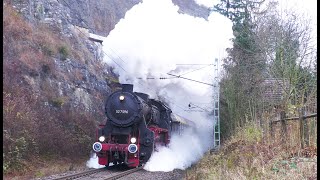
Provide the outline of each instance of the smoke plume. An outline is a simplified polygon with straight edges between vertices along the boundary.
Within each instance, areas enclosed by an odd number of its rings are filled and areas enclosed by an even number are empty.
[[[90,159],[86,162],[86,166],[89,168],[94,168],[96,169],[106,167],[104,166],[99,164],[98,162],[98,158],[96,154],[97,153],[92,153]]]
[[[207,115],[212,108],[212,86],[202,84],[168,75],[168,73],[195,80],[207,83],[212,84],[214,80],[213,70],[215,66],[207,64],[213,64],[215,58],[222,59],[226,54],[225,49],[231,46],[232,30],[232,23],[225,17],[216,13],[211,13],[208,20],[178,13],[178,8],[169,0],[145,0],[141,3],[136,5],[126,13],[125,18],[121,20],[110,33],[103,43],[104,52],[106,53],[105,60],[108,64],[114,67],[115,72],[119,74],[120,83],[132,83],[134,86],[134,91],[147,93],[153,98],[159,99],[167,103],[171,108],[173,112],[189,119],[197,124],[197,132],[189,130],[182,136],[173,136],[169,147],[160,148],[158,152],[154,153],[145,167],[148,171],[170,171],[174,169],[185,169],[198,160],[203,154],[213,144],[213,118]],[[203,109],[195,108],[190,112],[188,108],[189,103],[195,104]],[[182,64],[206,64],[204,65],[180,65]]]

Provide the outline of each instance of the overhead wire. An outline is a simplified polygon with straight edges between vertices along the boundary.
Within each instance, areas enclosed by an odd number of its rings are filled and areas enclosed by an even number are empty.
[[[190,66],[199,65],[207,65],[205,66],[200,68],[187,72],[186,72],[182,74],[177,75],[179,76],[185,75],[202,69],[203,69],[210,66],[215,65],[213,64],[175,64],[178,65],[186,65]],[[170,77],[172,78],[168,77],[162,77],[158,78],[152,77],[148,77],[145,79],[169,79],[180,78],[178,77]],[[139,77],[138,79],[144,79],[140,77]]]
[[[207,66],[196,69],[182,74],[180,74],[180,76],[188,74],[199,70],[203,69],[212,65],[214,64],[210,64],[208,65]]]
[[[179,78],[188,80],[196,82],[207,85],[211,86],[215,86],[215,85],[203,82],[196,80],[195,80],[188,78],[183,77],[179,75],[175,75],[170,73],[166,73],[169,75],[174,76]]]
[[[123,62],[126,63],[121,57],[116,54],[118,53],[114,53],[116,52],[111,48],[109,47],[110,50]]]

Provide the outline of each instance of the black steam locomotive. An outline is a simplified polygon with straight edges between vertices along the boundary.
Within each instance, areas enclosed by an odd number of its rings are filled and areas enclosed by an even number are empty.
[[[154,99],[150,99],[147,94],[137,92],[133,92],[133,84],[122,84],[122,90],[116,91],[111,94],[106,101],[105,108],[105,112],[107,117],[107,121],[105,125],[100,125],[99,129],[97,129],[96,137],[96,141],[93,145],[93,149],[96,153],[99,159],[99,164],[107,166],[112,162],[113,164],[124,163],[129,167],[136,167],[145,163],[148,161],[153,151],[157,149],[158,146],[165,146],[169,144],[171,134],[175,132],[180,133],[187,126],[192,125],[192,122],[172,113],[170,108],[160,101]]]

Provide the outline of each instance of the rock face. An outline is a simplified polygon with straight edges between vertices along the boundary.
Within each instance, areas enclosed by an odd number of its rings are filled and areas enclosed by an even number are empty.
[[[91,5],[82,1],[62,1],[52,0],[46,1],[42,0],[30,1],[13,1],[12,5],[17,11],[23,15],[33,28],[43,25],[47,26],[49,30],[57,34],[62,39],[68,40],[70,47],[63,47],[59,50],[59,54],[50,57],[54,63],[53,68],[45,67],[34,71],[30,69],[25,72],[27,73],[22,75],[25,84],[30,86],[34,92],[39,93],[39,96],[46,96],[44,104],[56,108],[63,108],[62,105],[68,105],[74,108],[79,108],[89,112],[99,111],[101,115],[99,119],[103,120],[103,103],[106,96],[112,91],[108,85],[108,77],[116,78],[107,65],[102,62],[103,58],[102,45],[88,40],[89,30],[76,25],[82,25],[88,22],[95,22],[93,18],[90,20],[90,15],[86,20],[82,20],[81,16],[85,16],[90,12],[83,11],[84,7]],[[50,86],[47,88],[55,91],[51,93],[51,98],[43,93],[45,86]],[[101,2],[92,1],[87,2],[95,2],[92,11],[101,6]],[[73,55],[73,51],[86,52],[81,54],[81,58]],[[61,97],[69,97],[63,99],[64,103],[54,103],[62,98]],[[107,31],[101,28],[97,28],[98,32]],[[54,69],[55,73],[50,73]],[[78,15],[79,11],[82,13]]]
[[[119,21],[122,18],[124,18],[126,12],[132,8],[135,5],[142,2],[142,0],[107,0],[109,1],[101,0],[46,0],[30,0],[26,1],[13,1],[15,7],[31,22],[41,21],[61,28],[64,34],[70,35],[70,30],[71,26],[76,26],[88,29],[91,32],[106,37]],[[193,0],[171,0],[175,5],[179,6],[179,12],[193,16],[207,19],[210,12],[209,8],[198,4]]]
[[[172,1],[175,5],[179,6],[179,12],[182,13],[190,15],[196,17],[203,18],[207,20],[208,20],[208,16],[210,15],[211,10],[207,7],[200,5],[199,5],[195,2],[192,0],[172,0]]]

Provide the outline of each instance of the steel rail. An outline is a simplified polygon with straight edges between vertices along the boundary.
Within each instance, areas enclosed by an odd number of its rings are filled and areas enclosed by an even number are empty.
[[[143,169],[143,166],[142,166],[132,169],[122,172],[119,173],[113,176],[105,178],[104,180],[115,180],[127,175],[128,175],[141,170]]]
[[[52,180],[69,180],[83,177],[100,172],[101,172],[105,170],[105,168],[101,168],[99,169],[95,169],[70,175],[63,176],[61,177],[55,178]],[[105,180],[114,180],[118,179],[122,177],[138,171],[139,171],[143,169],[143,166],[139,167],[122,172],[118,173],[115,175],[111,175],[111,176],[104,179]]]
[[[82,172],[70,175],[63,176],[61,177],[55,178],[52,180],[67,180],[79,178],[81,177],[90,175],[96,173],[101,172],[105,170],[105,168],[101,168],[99,169],[95,169]]]

